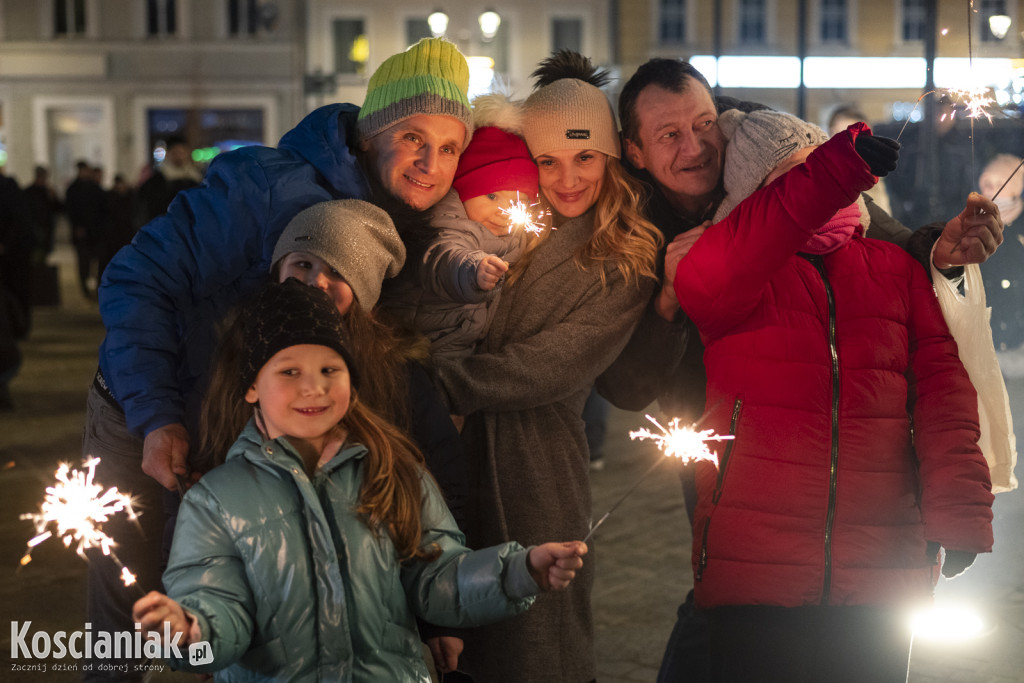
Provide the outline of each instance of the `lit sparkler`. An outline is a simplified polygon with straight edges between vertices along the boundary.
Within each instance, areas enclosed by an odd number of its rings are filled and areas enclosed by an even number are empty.
[[[700,460],[707,460],[717,465],[717,458],[707,447],[707,441],[733,440],[733,435],[718,435],[711,429],[697,431],[694,425],[687,427],[679,427],[680,418],[675,418],[669,422],[668,430],[664,427],[652,416],[644,416],[660,430],[660,434],[652,432],[647,428],[629,432],[630,439],[652,440],[656,443],[658,448],[667,456],[676,457],[685,463]]]
[[[985,116],[988,121],[992,121],[992,114],[987,108],[996,102],[989,95],[989,88],[985,86],[972,86],[964,88],[952,88],[948,90],[949,95],[957,102],[962,103],[966,111],[965,117],[975,119]]]
[[[94,481],[95,470],[101,459],[92,457],[83,463],[83,470],[73,469],[66,463],[61,463],[55,473],[56,484],[46,488],[46,495],[38,513],[21,514],[21,518],[35,523],[36,535],[27,542],[27,549],[20,562],[23,567],[31,561],[32,549],[53,536],[61,538],[66,548],[76,542],[76,553],[84,559],[88,559],[85,551],[91,548],[99,548],[105,556],[110,556],[121,569],[122,579],[126,586],[135,584],[135,577],[120,561],[111,549],[117,544],[100,526],[116,514],[124,512],[132,522],[137,519],[130,495],[119,492],[115,486],[103,491],[103,487]]]
[[[507,217],[508,230],[510,234],[517,229],[534,234],[540,234],[545,226],[539,222],[547,212],[540,209],[534,210],[539,204],[528,204],[520,199],[508,206],[501,209],[502,214]]]
[[[668,458],[677,458],[684,463],[699,461],[712,462],[717,468],[717,458],[707,446],[707,442],[729,440],[734,439],[733,435],[718,435],[711,429],[696,431],[696,423],[688,427],[680,427],[680,418],[673,418],[669,423],[667,429],[651,416],[644,416],[659,429],[660,433],[653,432],[647,428],[631,431],[629,435],[632,440],[652,440],[666,457],[658,459],[634,484],[593,526],[583,541],[585,543],[591,538],[596,530],[610,515],[639,485],[646,477]]]

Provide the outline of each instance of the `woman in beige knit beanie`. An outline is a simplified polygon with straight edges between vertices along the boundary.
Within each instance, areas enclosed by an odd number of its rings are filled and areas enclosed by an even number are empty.
[[[454,413],[467,416],[462,434],[469,458],[471,490],[480,498],[467,534],[471,547],[483,547],[503,538],[543,539],[556,532],[559,538],[583,539],[590,529],[589,456],[581,412],[596,377],[609,366],[623,348],[653,292],[660,235],[637,211],[639,193],[619,165],[619,141],[612,109],[600,88],[605,79],[584,56],[564,51],[544,61],[535,73],[537,87],[524,104],[523,133],[531,155],[538,164],[541,193],[552,210],[555,229],[547,231],[512,268],[486,336],[472,356],[460,359],[433,359]],[[509,621],[468,631],[459,667],[478,681],[549,681],[583,683],[596,678],[590,597],[594,574],[593,562],[587,562],[568,591],[544,596],[528,613]]]

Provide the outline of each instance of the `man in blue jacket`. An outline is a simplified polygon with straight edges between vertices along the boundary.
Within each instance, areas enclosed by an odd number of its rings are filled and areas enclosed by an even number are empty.
[[[101,484],[134,494],[143,510],[138,526],[109,522],[104,529],[119,542],[118,555],[146,590],[160,588],[165,518],[160,503],[175,511],[178,493],[208,467],[212,454],[196,452],[200,409],[218,325],[228,311],[267,281],[275,243],[287,223],[301,210],[320,201],[353,198],[371,201],[396,214],[415,214],[431,207],[449,191],[460,154],[472,136],[472,115],[467,97],[468,65],[454,45],[442,39],[426,39],[385,61],[370,78],[364,105],[334,104],[318,108],[282,137],[277,148],[253,146],[222,154],[213,161],[201,186],[179,193],[165,214],[152,220],[110,261],[99,290],[100,310],[107,333],[99,352],[99,369],[88,398],[83,452],[103,459],[96,475]],[[94,631],[132,631],[131,607],[134,596],[121,585],[117,568],[95,556],[89,567],[87,612]],[[126,658],[128,673],[123,670],[85,674],[133,681],[133,662]]]

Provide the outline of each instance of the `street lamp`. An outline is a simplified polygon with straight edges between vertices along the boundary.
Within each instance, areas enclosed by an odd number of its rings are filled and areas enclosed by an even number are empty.
[[[493,39],[496,34],[501,22],[501,18],[499,14],[492,10],[487,10],[479,15],[478,22],[485,41]]]
[[[443,36],[446,32],[449,22],[449,18],[447,14],[440,10],[432,12],[427,18],[427,21],[433,36],[438,37]]]
[[[1011,24],[1011,18],[1006,15],[991,15],[988,20],[990,30],[995,37],[1001,40],[1007,35]]]

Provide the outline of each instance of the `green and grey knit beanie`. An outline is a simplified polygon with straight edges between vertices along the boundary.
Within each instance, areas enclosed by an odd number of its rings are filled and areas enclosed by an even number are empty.
[[[441,38],[424,38],[403,52],[393,55],[382,63],[370,78],[366,97],[358,115],[357,127],[361,140],[367,140],[405,119],[419,114],[452,116],[462,122],[466,128],[465,145],[470,141],[473,129],[473,117],[467,95],[469,80],[469,69],[465,58],[453,43]]]

